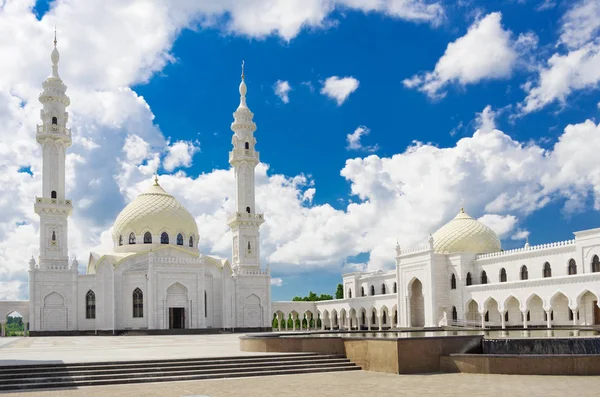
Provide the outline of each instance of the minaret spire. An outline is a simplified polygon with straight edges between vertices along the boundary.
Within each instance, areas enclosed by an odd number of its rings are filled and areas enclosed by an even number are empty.
[[[58,64],[60,57],[60,55],[57,49],[57,42],[56,29],[55,27],[54,36],[54,48],[51,54],[52,68],[52,72],[51,77],[55,78],[60,79],[60,77],[58,73]]]
[[[254,136],[256,125],[253,120],[253,114],[247,106],[246,101],[247,87],[245,81],[245,62],[242,60],[242,67],[241,82],[239,86],[240,104],[233,114],[234,120],[231,126],[233,133],[232,142],[233,148],[229,155],[229,161],[234,170],[236,182],[236,213],[231,215],[228,220],[233,236],[233,268],[247,268],[260,269],[259,240],[259,226],[264,222],[263,214],[256,213],[255,202],[255,168],[259,161],[259,153],[255,150],[256,140]]]

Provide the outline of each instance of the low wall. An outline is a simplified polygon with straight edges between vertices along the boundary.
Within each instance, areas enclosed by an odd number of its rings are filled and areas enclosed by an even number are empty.
[[[281,337],[277,335],[255,335],[240,337],[240,347],[241,351],[264,352],[313,352],[333,354],[343,354],[350,360],[365,370],[401,374],[440,372],[440,356],[453,353],[480,352],[482,335],[409,338],[354,338],[306,336],[292,337]]]
[[[600,375],[600,355],[501,355],[458,354],[453,354],[440,357],[440,371],[445,372],[454,372],[490,374],[548,375]]]

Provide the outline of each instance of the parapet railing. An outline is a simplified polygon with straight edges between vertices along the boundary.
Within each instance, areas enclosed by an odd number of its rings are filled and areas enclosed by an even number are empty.
[[[576,243],[574,239],[572,240],[567,240],[563,241],[544,244],[533,246],[524,247],[510,250],[484,254],[480,254],[476,256],[476,259],[482,259],[491,258],[522,253],[562,247],[572,246]]]

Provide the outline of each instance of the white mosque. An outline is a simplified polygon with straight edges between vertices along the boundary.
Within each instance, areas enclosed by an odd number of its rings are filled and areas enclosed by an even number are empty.
[[[229,161],[235,171],[237,211],[228,217],[233,239],[233,262],[201,254],[197,248],[198,228],[193,216],[172,196],[159,185],[158,179],[120,212],[113,226],[113,249],[109,252],[90,252],[85,276],[78,274],[78,262],[68,260],[68,220],[73,208],[71,200],[65,198],[65,153],[72,141],[66,109],[70,103],[65,86],[58,73],[59,52],[55,46],[51,55],[52,73],[43,83],[43,91],[40,95],[42,124],[37,126],[37,141],[43,148],[43,181],[41,197],[35,198],[35,211],[40,217],[40,253],[38,263],[32,258],[29,264],[29,307],[14,306],[23,314],[31,332],[82,331],[109,331],[135,329],[155,330],[216,328],[221,329],[263,329],[270,325],[270,271],[260,266],[259,226],[264,222],[263,214],[255,213],[255,167],[259,161],[254,134],[256,126],[245,99],[246,89],[243,72],[240,87],[240,105],[234,113],[232,145]],[[4,311],[11,310],[11,303],[4,303]]]
[[[17,311],[22,314],[32,333],[189,329],[207,329],[256,330],[270,328],[273,321],[279,331],[302,329],[386,329],[400,327],[468,326],[473,327],[520,327],[591,326],[600,324],[600,228],[575,232],[573,240],[503,251],[498,236],[488,227],[468,215],[463,209],[429,238],[424,245],[407,250],[395,247],[395,269],[385,272],[343,274],[344,299],[316,302],[270,302],[270,269],[261,267],[259,229],[265,218],[255,210],[255,167],[259,161],[259,154],[255,149],[253,114],[246,105],[246,86],[243,73],[240,88],[240,105],[234,113],[232,145],[229,161],[235,172],[237,211],[227,219],[232,232],[232,262],[201,254],[197,248],[198,228],[193,216],[156,181],[119,213],[113,227],[113,248],[110,252],[90,253],[85,276],[78,274],[77,260],[68,261],[68,219],[72,211],[72,202],[65,197],[65,152],[71,144],[71,131],[66,127],[68,121],[66,87],[58,73],[59,54],[54,41],[51,76],[46,79],[40,96],[42,124],[37,126],[37,140],[43,151],[43,194],[35,199],[35,211],[40,217],[40,254],[37,262],[32,258],[29,264],[29,301],[0,302],[0,324],[3,334],[7,314]]]

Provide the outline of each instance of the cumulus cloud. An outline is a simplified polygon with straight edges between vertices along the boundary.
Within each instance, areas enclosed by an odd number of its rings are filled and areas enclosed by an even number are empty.
[[[288,81],[286,81],[278,80],[274,85],[274,93],[280,98],[283,103],[289,103],[289,95],[288,95],[291,90],[291,87]]]
[[[476,115],[475,124],[476,128],[485,131],[493,131],[496,127],[495,119],[497,114],[493,111],[491,106],[487,105],[482,112]]]
[[[353,77],[348,77],[340,78],[337,76],[332,76],[326,79],[320,92],[324,95],[330,98],[335,100],[340,107],[343,104],[352,92],[356,91],[359,85],[359,81]]]
[[[484,214],[483,216],[477,219],[480,222],[491,228],[498,236],[498,237],[502,239],[508,236],[514,229],[518,221],[517,217],[510,215]]]
[[[364,146],[361,141],[362,137],[370,133],[370,129],[364,126],[360,126],[352,133],[347,135],[347,150],[364,150],[370,152],[374,152],[378,150],[378,145],[368,146]]]
[[[530,234],[530,232],[524,229],[520,229],[520,228],[511,236],[511,240],[522,240],[527,239]]]
[[[520,36],[515,40],[510,30],[505,30],[501,23],[502,15],[498,11],[487,15],[475,21],[469,28],[466,34],[453,42],[449,43],[444,54],[438,61],[433,71],[417,74],[403,81],[404,85],[409,88],[415,88],[433,98],[445,97],[447,85],[454,83],[464,86],[489,79],[502,79],[510,77],[517,63],[519,56],[537,43],[537,38],[532,34],[525,34]]]
[[[279,287],[283,286],[283,279],[281,278],[276,277],[272,277],[271,280],[271,285],[274,286]]]
[[[545,63],[538,65],[536,78],[523,85],[528,97],[519,106],[520,111],[524,114],[537,111],[554,102],[558,102],[561,106],[565,106],[568,96],[575,91],[585,89],[596,89],[600,82],[600,43],[598,35],[600,31],[600,4],[595,0],[582,0],[574,3],[562,18],[561,34],[557,44],[557,51],[552,54]]]
[[[166,150],[167,154],[163,162],[163,166],[166,171],[170,172],[179,167],[190,167],[192,163],[192,159],[195,153],[197,153],[200,149],[197,143],[179,140],[171,145],[168,145]]]

